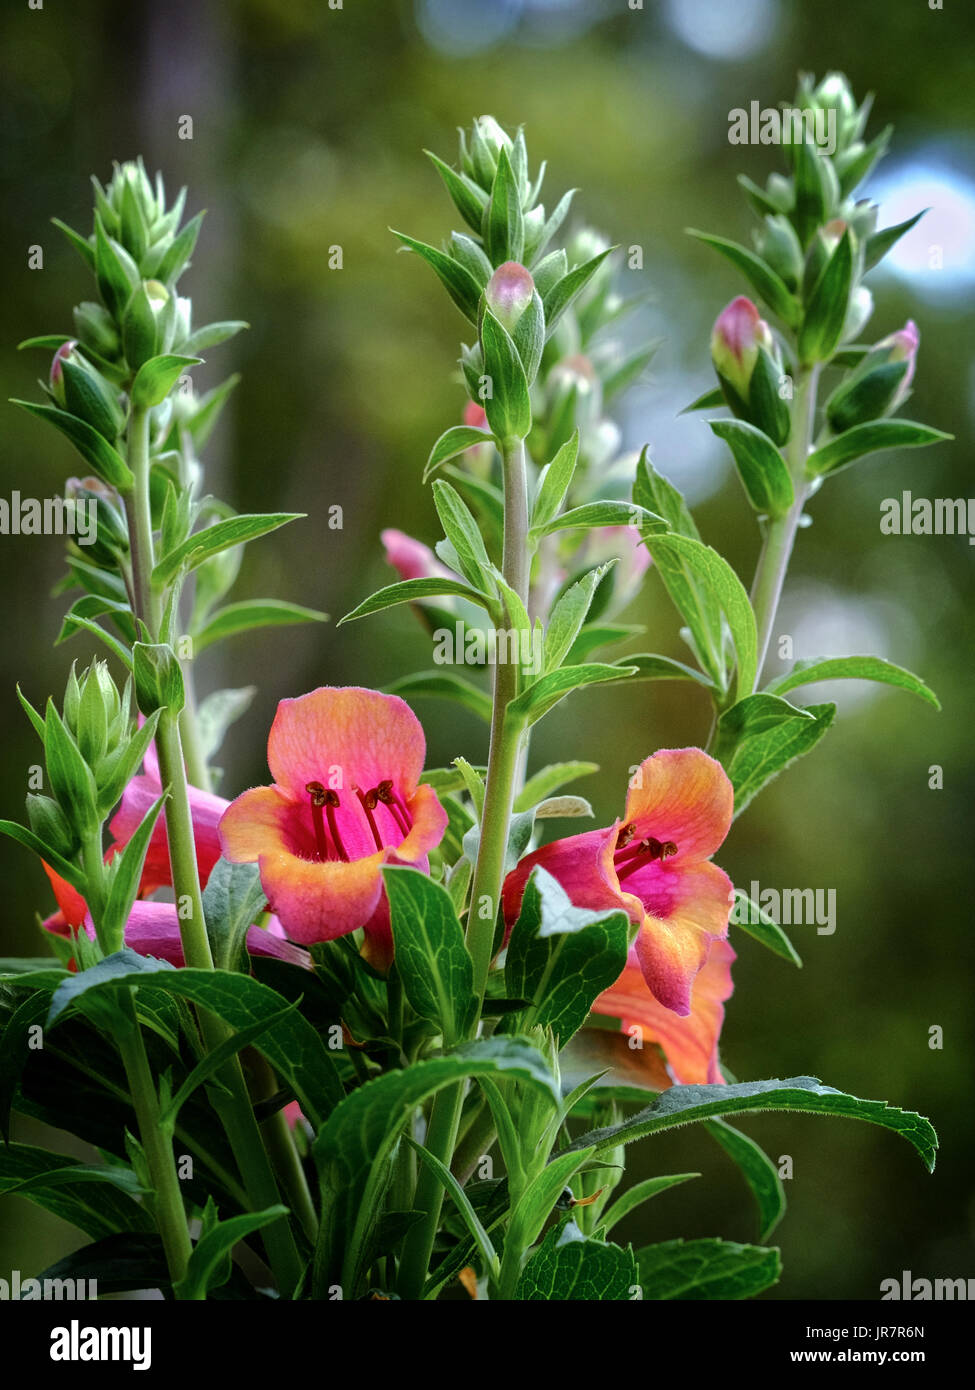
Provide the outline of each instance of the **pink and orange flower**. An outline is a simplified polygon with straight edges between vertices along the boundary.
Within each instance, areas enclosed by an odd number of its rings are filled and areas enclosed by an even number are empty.
[[[598,997],[593,1005],[593,1013],[620,1019],[623,1031],[639,1039],[642,1048],[656,1043],[662,1049],[672,1077],[679,1084],[723,1084],[725,1080],[719,1067],[718,1044],[724,1018],[724,1004],[733,991],[731,967],[737,955],[725,939],[713,940],[706,962],[692,984],[690,1013],[683,1017],[662,1006],[648,989],[635,948],[631,948],[626,966],[616,983]],[[659,1087],[665,1078],[657,1076],[652,1057],[648,1057],[648,1070]]]
[[[710,859],[726,837],[733,813],[733,788],[721,765],[699,749],[661,750],[644,761],[631,780],[623,819],[610,827],[558,840],[527,856],[506,879],[503,892],[503,910],[509,926],[516,920],[528,874],[539,863],[559,881],[575,905],[597,910],[624,909],[638,929],[632,952],[650,994],[663,1009],[686,1019],[693,1013],[693,985],[707,963],[712,944],[726,937],[733,892],[730,880]]]
[[[246,791],[227,808],[218,827],[224,855],[233,862],[258,862],[264,892],[289,937],[306,944],[330,940],[363,927],[366,933],[365,955],[376,966],[387,966],[392,956],[389,910],[381,873],[383,864],[402,864],[427,869],[429,852],[441,842],[448,818],[433,789],[420,783],[426,745],[420,721],[400,698],[357,687],[322,687],[302,697],[280,701],[268,740],[268,764],[275,784]]]

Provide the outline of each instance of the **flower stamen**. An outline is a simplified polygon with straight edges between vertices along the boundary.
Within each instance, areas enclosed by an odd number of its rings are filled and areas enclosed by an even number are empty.
[[[614,856],[614,865],[620,882],[630,876],[645,864],[669,857],[677,853],[678,847],[673,841],[662,842],[653,837],[646,837],[635,844],[629,845],[621,850],[617,850]]]
[[[328,843],[323,810],[326,804],[326,792],[321,783],[313,781],[307,784],[305,789],[311,800],[311,807],[318,857],[323,862],[329,859]]]

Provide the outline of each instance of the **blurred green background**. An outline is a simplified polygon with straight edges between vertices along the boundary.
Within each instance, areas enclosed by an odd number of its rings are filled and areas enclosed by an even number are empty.
[[[628,447],[651,441],[655,461],[694,501],[702,533],[750,580],[757,532],[719,445],[699,416],[675,417],[707,385],[710,323],[741,286],[731,268],[683,233],[689,224],[746,241],[752,221],[734,181],[740,170],[763,182],[778,152],[728,144],[728,111],[792,98],[797,70],[845,69],[858,93],[877,92],[871,133],[894,121],[896,144],[867,191],[890,194],[881,225],[933,206],[890,270],[874,274],[874,339],[916,318],[922,341],[911,415],[955,433],[955,444],[868,460],[813,500],[814,526],[802,533],[777,631],[794,636],[797,657],[872,651],[918,670],[943,699],[942,715],[908,696],[851,686],[825,744],[766,791],[733,830],[718,859],[741,886],[836,888],[837,932],[792,931],[806,965],[800,973],[741,935],[722,1056],[739,1079],[814,1073],[836,1087],[926,1112],[942,1133],[942,1158],[932,1179],[906,1144],[868,1126],[802,1117],[756,1116],[743,1126],[775,1156],[791,1154],[790,1211],[779,1233],[786,1273],[771,1298],[876,1299],[885,1276],[973,1277],[971,943],[971,551],[964,537],[882,537],[879,502],[888,496],[965,497],[972,491],[970,442],[975,394],[970,318],[975,296],[975,191],[971,57],[975,12],[913,0],[649,0],[637,11],[622,0],[347,0],[335,10],[321,0],[47,1],[42,11],[7,5],[0,27],[4,105],[0,397],[36,395],[37,362],[13,350],[22,337],[69,328],[71,305],[90,294],[84,268],[47,219],[90,228],[89,176],[138,153],[209,215],[182,292],[193,295],[196,319],[247,318],[252,331],[209,355],[203,386],[239,369],[245,376],[207,456],[209,487],[241,510],[298,509],[309,519],[250,547],[235,597],[267,593],[328,610],[333,623],[241,639],[200,661],[200,690],[256,683],[260,694],[224,747],[225,793],[266,780],[265,737],[277,700],[324,683],[377,685],[430,663],[429,641],[404,609],[342,630],[333,621],[388,578],[377,533],[391,524],[433,542],[434,509],[418,478],[432,440],[458,418],[464,396],[453,375],[464,325],[425,266],[396,254],[389,224],[436,243],[456,222],[422,147],[455,158],[455,128],[486,112],[526,128],[531,161],[548,158],[547,199],[577,185],[576,215],[644,254],[644,271],[621,273],[623,290],[649,294],[635,329],[666,344],[618,414]],[[35,702],[62,690],[69,659],[90,655],[83,641],[52,651],[66,601],[48,597],[63,568],[58,538],[0,537],[4,629],[0,697],[4,736],[0,815],[19,818],[36,749],[13,692],[17,680]],[[602,825],[622,808],[627,768],[655,749],[705,740],[706,702],[678,686],[640,684],[577,695],[541,727],[532,758],[591,757],[603,770],[583,786]],[[618,1233],[640,1241],[699,1235],[753,1238],[750,1200],[730,1162],[700,1133],[686,1130],[630,1151],[633,1173],[701,1170],[703,1178],[659,1199]],[[43,498],[81,469],[68,447],[11,407],[2,405],[4,488]],[[0,1269],[33,1273],[83,1238],[18,1198],[0,1201]],[[33,914],[52,907],[41,868],[7,840],[0,844],[5,897],[2,954],[39,952]],[[432,766],[485,753],[483,728],[450,706],[421,703]],[[628,615],[651,630],[639,648],[681,655],[674,612],[654,577]],[[26,268],[32,244],[44,246],[44,270]],[[343,506],[344,530],[328,529],[328,507]],[[944,790],[928,790],[931,765],[944,767]],[[343,269],[327,268],[331,245],[343,247]],[[928,1048],[930,1026],[944,1028],[943,1049]],[[193,117],[193,141],[177,138],[185,114]],[[931,246],[943,247],[943,269],[929,269]]]

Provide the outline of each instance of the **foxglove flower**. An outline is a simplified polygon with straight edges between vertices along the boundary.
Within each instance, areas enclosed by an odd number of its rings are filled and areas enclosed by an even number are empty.
[[[218,828],[225,856],[232,862],[257,862],[266,897],[289,937],[304,944],[326,941],[365,927],[367,959],[385,967],[393,956],[388,906],[380,870],[384,864],[404,864],[426,870],[428,853],[442,840],[448,818],[433,789],[420,783],[426,745],[419,721],[402,699],[366,689],[323,687],[301,697],[280,702],[268,739],[268,762],[275,785],[245,791],[225,812]]]
[[[709,859],[722,843],[732,822],[733,788],[721,765],[698,748],[660,751],[644,761],[631,781],[622,823],[558,840],[527,856],[506,879],[502,903],[507,924],[516,921],[528,874],[539,863],[558,880],[576,906],[599,910],[624,909],[638,929],[634,944],[635,956],[650,992],[662,1007],[686,1018],[692,1011],[692,987],[708,958],[712,942],[726,936],[733,891],[728,876]]]

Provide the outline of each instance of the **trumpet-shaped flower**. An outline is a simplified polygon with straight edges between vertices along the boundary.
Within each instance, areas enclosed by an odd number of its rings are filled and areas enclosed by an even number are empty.
[[[419,785],[426,745],[419,721],[402,699],[366,689],[322,687],[301,697],[280,702],[268,739],[268,762],[275,785],[245,791],[225,812],[219,826],[224,855],[233,862],[258,862],[264,892],[290,938],[305,943],[329,940],[364,926],[367,956],[383,966],[392,958],[389,912],[381,874],[383,864],[398,863],[426,869],[428,852],[442,840],[448,816],[431,787]]]
[[[726,936],[733,893],[729,877],[709,860],[726,836],[733,812],[733,788],[721,765],[698,748],[659,751],[644,761],[631,780],[623,820],[609,827],[558,840],[527,856],[506,879],[502,900],[507,923],[516,919],[528,874],[539,863],[557,878],[575,905],[598,910],[624,909],[638,929],[633,947],[645,982],[658,1003],[684,1018],[692,1013],[692,986],[707,960],[712,942]]]
[[[140,954],[165,960],[178,967],[184,966],[185,962],[176,907],[171,903],[135,901],[124,929],[124,945]],[[310,958],[307,952],[287,941],[279,922],[272,917],[267,927],[250,926],[246,938],[247,948],[251,955],[269,956],[304,968],[310,968]],[[45,928],[63,936],[71,935],[71,926],[57,915],[44,922]],[[80,926],[93,941],[96,934],[90,914],[86,915]]]
[[[631,948],[626,965],[619,979],[596,999],[592,1012],[621,1019],[623,1030],[644,1045],[655,1043],[662,1048],[671,1073],[678,1084],[706,1084],[725,1083],[718,1062],[718,1042],[724,1018],[724,1003],[732,993],[731,966],[737,955],[726,940],[718,939],[712,942],[706,962],[694,981],[691,991],[691,1010],[687,1016],[681,1017],[661,1005],[647,987],[636,951]]]

